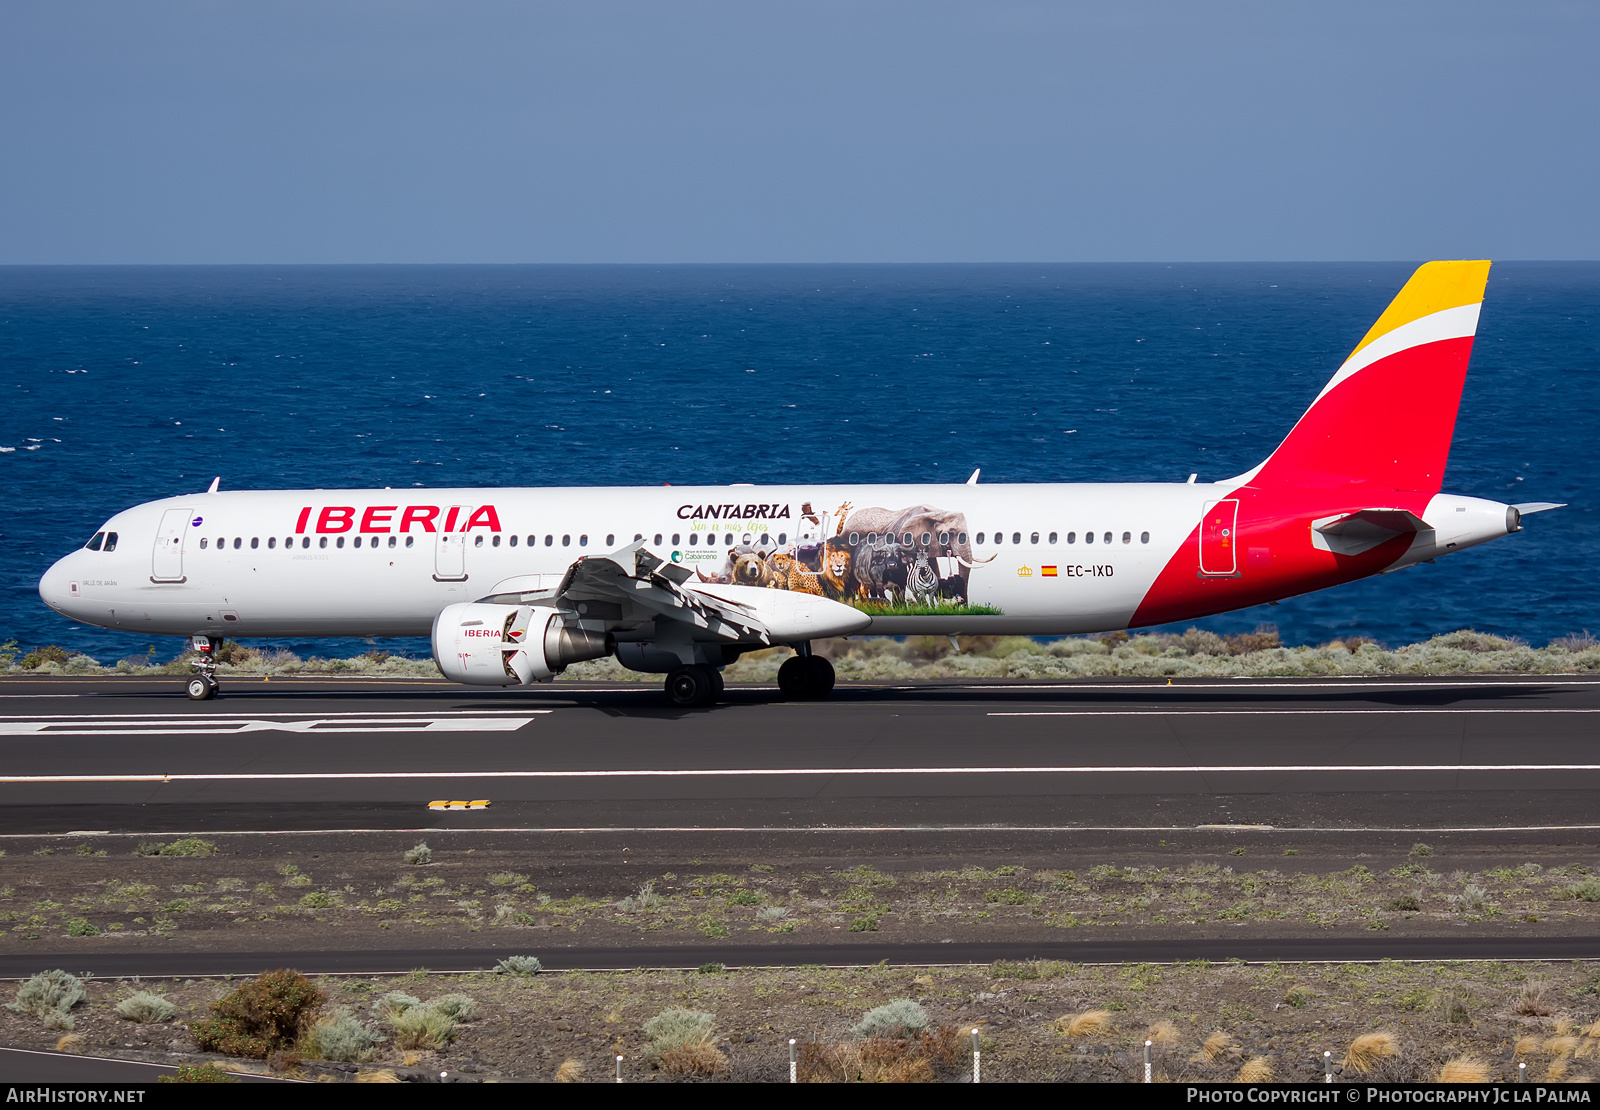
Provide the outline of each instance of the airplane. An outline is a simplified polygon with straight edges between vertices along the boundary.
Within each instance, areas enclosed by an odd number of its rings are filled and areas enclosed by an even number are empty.
[[[112,630],[189,636],[197,657],[187,696],[204,701],[217,695],[216,656],[224,637],[429,637],[440,673],[459,684],[507,687],[547,682],[576,662],[612,656],[627,669],[665,675],[665,695],[676,707],[706,707],[722,695],[721,670],[745,652],[786,645],[796,653],[779,668],[779,690],[789,699],[825,698],[836,680],[830,662],[810,649],[817,638],[863,635],[1069,635],[1130,629],[1205,617],[1402,569],[1520,531],[1524,516],[1562,505],[1506,503],[1440,492],[1490,262],[1437,260],[1421,265],[1269,458],[1240,476],[1217,482],[980,485],[977,471],[966,484],[293,490],[207,492],[152,501],[114,514],[83,547],[55,562],[38,584],[42,600],[63,617]]]

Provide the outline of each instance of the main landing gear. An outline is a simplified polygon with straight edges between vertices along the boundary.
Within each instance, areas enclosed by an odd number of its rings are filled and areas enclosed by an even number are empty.
[[[704,664],[694,664],[678,668],[668,674],[665,684],[665,691],[669,701],[677,708],[696,708],[710,705],[721,697],[724,686],[723,678],[715,668]]]
[[[810,653],[808,645],[805,651],[788,660],[780,667],[777,678],[780,690],[789,700],[820,700],[830,693],[835,683],[835,672],[830,660]]]
[[[217,651],[221,648],[222,642],[220,638],[197,635],[191,638],[191,645],[198,656],[192,663],[198,673],[188,681],[186,690],[189,700],[204,701],[215,698],[219,690],[219,684],[215,676]]]

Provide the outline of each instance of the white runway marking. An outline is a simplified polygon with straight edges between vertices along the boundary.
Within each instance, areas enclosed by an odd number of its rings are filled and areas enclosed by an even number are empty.
[[[1185,681],[1175,675],[1171,686],[1158,680],[1111,684],[1056,684],[1022,683],[961,685],[961,689],[984,690],[1059,690],[1134,691],[1150,689],[1173,690],[1257,690],[1404,689],[1447,690],[1517,687],[1584,686],[1600,685],[1600,680],[1580,679],[1556,676],[1541,680],[1519,676],[1498,680],[1490,678],[1459,680],[1391,680],[1377,679],[1318,682],[1288,682],[1267,678],[1243,677],[1225,682],[1199,683]],[[917,690],[925,687],[901,686],[899,690]]]
[[[206,717],[172,718],[153,720],[108,719],[101,722],[79,719],[0,720],[0,737],[171,736],[235,735],[260,732],[317,733],[511,732],[533,722],[532,716],[508,717],[440,717],[428,715],[412,715],[402,718],[327,717],[276,721],[246,717],[226,720]]]
[[[665,769],[320,772],[206,773],[0,776],[0,784],[97,783],[371,781],[538,779],[560,780],[573,779],[886,776],[981,775],[1225,774],[1334,774],[1343,773],[1600,771],[1598,763],[1566,764],[1476,764],[1230,765],[1018,766],[813,768]]]
[[[985,715],[992,717],[1032,717],[1181,716],[1234,716],[1383,715],[1577,714],[1600,714],[1600,708],[1513,707],[1501,708],[1470,707],[1458,708],[1405,707],[1370,707],[1366,708],[1302,709],[1251,708],[1195,710],[1180,708],[1163,709],[1043,710],[991,711]]]
[[[325,711],[320,714],[309,712],[265,712],[243,713],[211,712],[176,715],[171,713],[29,714],[0,714],[0,720],[101,721],[177,720],[188,721],[203,721],[237,719],[308,718],[330,719],[344,717],[371,719],[386,717],[441,717],[471,715],[478,716],[504,714],[539,715],[554,713],[552,709],[512,709],[474,708],[472,709],[411,711],[401,710],[373,711]]]

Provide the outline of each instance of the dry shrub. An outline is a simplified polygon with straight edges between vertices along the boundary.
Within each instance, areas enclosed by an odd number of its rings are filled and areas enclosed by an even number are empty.
[[[303,1029],[310,1026],[327,995],[297,971],[281,969],[266,973],[242,985],[211,1005],[212,1017],[196,1022],[192,1028],[192,1037],[201,1049],[229,1055],[263,1059],[273,1052],[291,1045]]]
[[[1513,1012],[1525,1016],[1548,1016],[1553,1012],[1548,1000],[1551,988],[1548,979],[1537,977],[1525,981],[1513,1007]]]
[[[1264,1056],[1258,1056],[1251,1059],[1241,1066],[1237,1078],[1237,1082],[1244,1083],[1271,1083],[1274,1078],[1274,1073],[1268,1058]]]
[[[1545,1040],[1543,1044],[1544,1051],[1558,1057],[1566,1057],[1574,1054],[1579,1045],[1579,1038],[1569,1035],[1558,1035]]]
[[[1059,1031],[1070,1037],[1084,1037],[1110,1032],[1112,1028],[1111,1013],[1105,1010],[1095,1009],[1076,1014],[1064,1016],[1058,1020],[1056,1024]]]
[[[1231,1036],[1221,1030],[1211,1033],[1202,1044],[1195,1061],[1214,1065],[1220,1062],[1225,1062],[1240,1055],[1240,1050]]]
[[[447,1013],[427,1006],[417,1006],[389,1016],[389,1022],[394,1032],[394,1044],[402,1049],[438,1050],[455,1038],[455,1023]]]
[[[1173,1022],[1163,1019],[1152,1023],[1146,1030],[1146,1039],[1157,1046],[1166,1046],[1176,1043],[1180,1037],[1179,1030]]]
[[[729,1068],[729,1061],[723,1053],[710,1043],[699,1043],[668,1048],[659,1053],[656,1060],[659,1070],[666,1074],[683,1076],[694,1075],[708,1076],[718,1074]]]
[[[1438,1083],[1483,1083],[1488,1082],[1490,1074],[1488,1066],[1479,1058],[1468,1054],[1450,1059],[1440,1068],[1437,1078]]]
[[[559,1083],[572,1083],[580,1081],[584,1069],[581,1062],[572,1058],[567,1058],[556,1070],[554,1080]]]
[[[1571,1018],[1563,1016],[1556,1018],[1553,1024],[1555,1036],[1563,1037],[1581,1034],[1581,1028]]]
[[[1582,1058],[1593,1055],[1600,1056],[1600,1042],[1586,1037],[1580,1043],[1573,1055],[1575,1059]]]
[[[1542,1050],[1542,1038],[1532,1034],[1522,1036],[1514,1044],[1514,1055],[1519,1057],[1536,1054]]]
[[[1393,1035],[1385,1031],[1358,1036],[1350,1045],[1344,1061],[1345,1069],[1367,1076],[1383,1060],[1400,1056],[1400,1049]]]
[[[384,1069],[358,1071],[355,1076],[354,1083],[397,1083],[401,1082],[396,1072],[392,1069]]]
[[[76,1053],[80,1051],[85,1043],[85,1039],[83,1035],[75,1033],[69,1033],[59,1038],[56,1044],[56,1051],[66,1053]]]
[[[1545,1078],[1551,1081],[1560,1081],[1564,1079],[1569,1068],[1569,1061],[1563,1057],[1557,1057],[1548,1065]]]
[[[870,1037],[858,1042],[841,1044],[806,1043],[798,1046],[797,1076],[803,1082],[858,1082],[919,1083],[937,1081],[937,1066],[954,1067],[967,1061],[960,1030],[952,1025],[944,1025],[911,1037]]]

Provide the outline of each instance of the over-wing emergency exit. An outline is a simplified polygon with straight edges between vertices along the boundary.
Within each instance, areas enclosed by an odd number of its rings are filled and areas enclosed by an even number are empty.
[[[845,635],[1077,634],[1157,625],[1247,607],[1414,565],[1521,530],[1523,516],[1559,505],[1512,504],[1439,492],[1490,264],[1482,261],[1441,261],[1420,267],[1274,452],[1245,475],[1206,484],[855,485],[395,490],[220,491],[163,499],[121,511],[41,578],[40,595],[60,615],[105,628],[191,637],[200,655],[188,695],[205,700],[218,692],[213,654],[224,638],[431,636],[435,661],[446,678],[471,685],[512,686],[546,682],[575,662],[611,656],[630,669],[664,675],[667,696],[678,706],[707,705],[721,694],[721,669],[745,652],[780,645],[795,649],[778,676],[790,698],[824,697],[835,683],[831,664],[809,649],[814,639]]]

